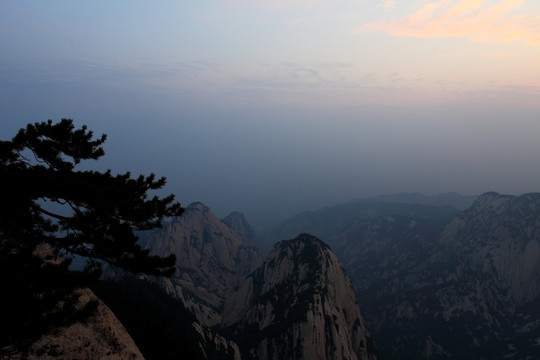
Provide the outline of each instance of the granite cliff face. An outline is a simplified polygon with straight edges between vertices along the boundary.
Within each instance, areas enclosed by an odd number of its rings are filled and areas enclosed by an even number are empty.
[[[230,295],[225,305],[222,325],[227,333],[238,343],[243,352],[243,359],[376,359],[374,347],[357,304],[351,284],[344,272],[338,259],[328,246],[313,236],[303,234],[292,240],[279,242],[262,265],[241,284],[234,293]]]
[[[226,339],[214,330],[198,322],[193,313],[188,310],[181,301],[166,294],[158,284],[150,282],[140,277],[126,274],[124,277],[100,282],[95,290],[99,297],[108,305],[132,336],[144,357],[149,360],[154,359],[229,360],[240,360],[240,352],[236,344]]]
[[[466,258],[471,265],[483,273],[492,275],[498,286],[507,292],[506,297],[513,306],[519,306],[540,297],[540,194],[526,194],[518,197],[501,195],[494,193],[486,193],[478,198],[471,208],[459,214],[447,228],[443,234],[443,238],[461,258]]]
[[[13,349],[13,354],[10,348],[7,354],[1,353],[0,358],[33,360],[38,359],[94,359],[119,360],[123,359],[138,360],[144,359],[136,344],[121,322],[106,304],[97,297],[93,291],[87,288],[80,288],[73,291],[74,298],[69,300],[73,302],[75,312],[81,312],[87,315],[81,314],[77,322],[73,317],[68,323],[51,330],[35,340],[30,344],[24,346],[24,351]],[[51,247],[44,243],[40,243],[34,250],[34,254],[46,262],[52,264],[61,264],[61,259],[55,255]]]
[[[376,359],[375,350],[370,336],[366,329],[350,282],[336,257],[324,243],[309,235],[303,235],[293,240],[279,242],[264,264],[257,268],[262,262],[260,251],[244,243],[244,238],[254,236],[254,232],[241,214],[234,213],[220,221],[204,204],[194,203],[187,207],[184,215],[165,225],[162,231],[156,232],[142,241],[143,247],[150,249],[153,254],[176,253],[178,272],[170,279],[154,279],[170,294],[181,300],[197,319],[192,325],[198,334],[192,337],[204,349],[208,349],[215,353],[206,358],[263,359]]]
[[[21,355],[20,359],[95,359],[120,360],[128,359],[133,360],[140,360],[144,359],[135,343],[126,330],[109,308],[88,289],[79,290],[80,295],[79,300],[81,306],[90,301],[97,301],[97,310],[83,323],[77,322],[67,327],[62,327],[52,334],[43,336],[39,339],[29,348],[28,353]]]
[[[288,229],[299,227],[312,231],[331,246],[340,258],[352,281],[368,326],[373,334],[382,358],[394,359],[481,358],[535,359],[540,352],[540,194],[526,194],[518,197],[487,193],[477,198],[471,207],[464,211],[449,208],[410,204],[373,203],[356,207],[356,212],[345,211],[345,207],[304,214],[286,223]]]
[[[160,255],[175,254],[177,259],[177,273],[169,279],[157,279],[169,293],[182,300],[202,324],[210,326],[220,324],[222,311],[226,295],[260,264],[263,258],[259,250],[246,244],[242,236],[236,231],[223,222],[207,207],[200,203],[193,203],[187,207],[184,214],[165,225],[163,229],[154,233],[141,241],[142,247],[150,249],[152,254]]]

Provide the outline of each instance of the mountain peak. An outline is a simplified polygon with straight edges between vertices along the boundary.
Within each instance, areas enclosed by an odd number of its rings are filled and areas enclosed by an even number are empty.
[[[141,240],[141,247],[151,250],[152,255],[175,254],[176,260],[177,273],[169,279],[163,279],[159,280],[170,294],[183,300],[188,308],[195,313],[196,317],[202,324],[211,326],[220,322],[222,306],[226,295],[262,262],[262,256],[258,249],[248,245],[240,234],[219,219],[210,208],[199,202],[195,202],[189,205],[183,215],[165,226],[162,230],[153,233],[150,237]]]
[[[373,344],[357,305],[355,296],[352,286],[336,256],[325,243],[313,236],[306,234],[302,234],[294,239],[281,241],[277,243],[263,264],[249,276],[226,301],[222,323],[230,334],[246,351],[246,358],[268,359],[273,358],[304,358],[324,360],[329,359],[375,359]]]
[[[247,244],[253,246],[256,242],[256,234],[254,229],[250,225],[244,215],[240,212],[235,211],[230,214],[221,220],[230,227],[241,235],[246,243]]]
[[[210,208],[205,205],[201,202],[193,202],[186,207],[186,211],[200,211],[204,213],[211,211]]]
[[[307,246],[313,246],[317,247],[321,249],[321,251],[326,250],[330,250],[329,246],[324,242],[315,236],[307,233],[300,233],[296,238],[289,240],[283,240],[277,243],[274,247],[281,247],[285,246],[295,248],[299,247],[301,248]]]
[[[310,266],[319,266],[316,260],[321,258],[326,252],[331,252],[330,247],[325,243],[316,237],[307,233],[303,233],[291,240],[283,240],[277,243],[274,247],[274,251],[279,253],[279,257],[287,256],[292,260]]]

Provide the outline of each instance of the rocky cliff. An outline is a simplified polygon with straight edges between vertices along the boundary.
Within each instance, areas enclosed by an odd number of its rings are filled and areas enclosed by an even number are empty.
[[[165,225],[163,229],[140,241],[143,248],[150,249],[152,254],[161,255],[175,254],[177,259],[177,273],[169,279],[158,279],[169,293],[182,300],[202,324],[210,326],[220,323],[222,310],[225,296],[262,262],[262,256],[259,250],[254,247],[247,245],[242,236],[235,230],[223,222],[207,207],[200,203],[193,203],[187,207],[184,214]]]
[[[508,300],[516,307],[540,297],[540,194],[527,194],[517,197],[497,194],[492,192],[484,194],[477,199],[471,208],[458,215],[448,226],[443,235],[443,239],[459,257],[466,258],[468,263],[481,272],[492,276],[500,288],[505,289]]]
[[[313,226],[318,233],[338,254],[352,281],[368,326],[372,332],[382,357],[390,359],[485,358],[534,359],[540,354],[540,238],[540,194],[527,194],[520,196],[508,196],[494,193],[480,195],[469,209],[460,212],[448,208],[408,204],[373,203],[355,207],[356,212],[345,211],[345,207],[328,208],[323,211],[303,215],[286,222],[287,227],[280,231],[303,226],[308,230]]]
[[[95,359],[122,360],[126,359],[135,360],[144,359],[134,341],[120,322],[107,306],[88,289],[82,289],[79,300],[82,306],[90,301],[97,301],[97,309],[84,323],[77,322],[67,327],[63,327],[51,334],[43,336],[32,345],[26,354],[20,356],[21,359]]]
[[[100,281],[95,290],[100,297],[110,308],[120,320],[135,341],[146,360],[159,359],[224,360],[240,360],[240,352],[236,344],[228,340],[209,327],[199,323],[195,317],[184,305],[180,300],[167,295],[159,285],[131,275],[127,275],[120,279]]]
[[[303,234],[292,240],[278,242],[262,265],[242,283],[228,299],[225,305],[222,323],[228,333],[240,345],[244,359],[376,359],[374,347],[357,304],[351,284],[344,272],[338,259],[328,246],[313,236]]]

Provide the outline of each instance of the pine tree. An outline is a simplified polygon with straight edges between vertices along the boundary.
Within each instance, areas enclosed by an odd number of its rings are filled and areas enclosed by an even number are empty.
[[[138,239],[134,232],[160,227],[164,217],[182,215],[183,209],[174,199],[174,195],[149,198],[147,193],[165,186],[165,178],[156,179],[155,175],[132,177],[130,173],[115,175],[109,170],[105,172],[75,169],[82,160],[97,160],[105,154],[102,145],[106,139],[106,134],[95,140],[85,125],[76,130],[71,119],[63,119],[57,123],[50,121],[32,124],[20,130],[11,141],[0,141],[0,177],[1,181],[0,216],[0,281],[1,291],[0,320],[0,358],[13,352],[19,352],[39,336],[60,326],[85,317],[91,312],[93,303],[79,310],[75,289],[86,287],[98,280],[102,262],[134,272],[160,276],[171,276],[175,270],[175,255],[165,257],[152,256],[137,245]],[[87,261],[84,269],[73,270],[72,258]]]

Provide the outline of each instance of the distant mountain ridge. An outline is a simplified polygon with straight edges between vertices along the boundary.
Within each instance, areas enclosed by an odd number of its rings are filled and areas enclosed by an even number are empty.
[[[407,193],[406,192],[393,194],[383,195],[359,199],[352,202],[377,202],[400,203],[417,204],[421,205],[440,206],[450,206],[460,210],[464,210],[471,206],[478,196],[479,195],[462,195],[455,192],[450,192],[429,196],[417,192],[413,193]]]
[[[366,201],[368,202],[357,202],[319,209],[318,211],[304,212],[284,221],[273,229],[265,233],[260,236],[260,245],[263,249],[267,249],[270,245],[281,239],[286,239],[304,231],[322,239],[326,239],[353,225],[361,219],[364,221],[370,221],[385,216],[396,216],[412,218],[426,218],[449,217],[453,216],[459,212],[458,209],[448,206],[430,206],[417,204],[401,203],[377,202]]]

